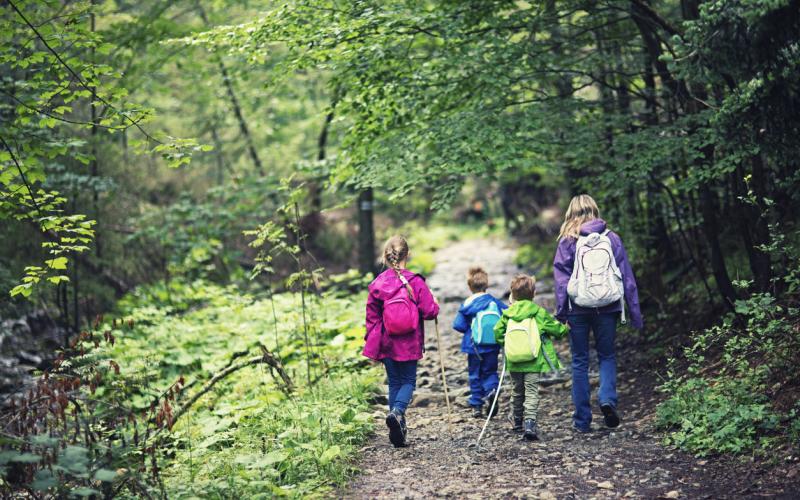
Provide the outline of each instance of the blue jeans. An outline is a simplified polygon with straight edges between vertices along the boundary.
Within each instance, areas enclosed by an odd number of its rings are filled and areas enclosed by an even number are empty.
[[[568,315],[568,322],[570,326],[570,344],[572,359],[572,398],[575,409],[573,416],[574,425],[581,430],[588,430],[592,419],[592,413],[590,403],[590,395],[591,391],[588,374],[589,362],[589,330],[593,332],[595,340],[595,347],[598,355],[600,384],[598,397],[599,405],[610,405],[617,408],[615,338],[618,313],[590,313]]]
[[[388,401],[390,411],[395,408],[404,413],[413,395],[416,383],[416,379],[417,361],[396,361],[386,358],[382,360],[385,367],[388,379],[389,393]]]
[[[499,349],[483,354],[479,358],[477,354],[468,354],[468,371],[471,394],[468,402],[470,406],[477,407],[483,406],[485,397],[498,386],[498,377],[497,373]]]

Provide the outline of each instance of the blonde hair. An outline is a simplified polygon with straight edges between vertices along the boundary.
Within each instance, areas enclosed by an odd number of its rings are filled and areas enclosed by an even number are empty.
[[[571,238],[577,239],[580,234],[580,227],[586,222],[600,218],[599,209],[594,199],[587,194],[581,194],[572,198],[567,209],[564,222],[561,227],[558,239]]]
[[[382,261],[384,265],[397,271],[400,269],[400,264],[408,258],[409,249],[408,244],[404,237],[398,235],[394,235],[387,240],[384,246]]]
[[[488,285],[488,274],[481,266],[474,266],[469,268],[467,275],[467,283],[470,291],[474,293],[487,291]]]
[[[518,274],[512,279],[510,287],[512,297],[514,301],[525,300],[532,300],[535,295],[535,289],[536,281],[535,277],[524,274]]]

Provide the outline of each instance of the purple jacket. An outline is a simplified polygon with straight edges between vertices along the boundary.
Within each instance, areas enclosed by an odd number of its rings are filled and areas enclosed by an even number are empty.
[[[555,296],[556,300],[556,317],[562,322],[566,321],[568,314],[585,314],[595,312],[594,308],[586,308],[573,304],[570,312],[568,301],[567,286],[573,271],[575,254],[576,240],[572,238],[563,238],[559,242],[554,261]],[[643,322],[639,304],[637,284],[625,249],[621,239],[615,232],[609,231],[608,236],[610,240],[617,265],[622,275],[625,299],[627,307],[626,313],[630,318],[632,325],[638,329],[643,329]],[[580,229],[581,235],[587,235],[594,232],[602,233],[606,228],[606,222],[600,218],[584,223]],[[621,312],[621,304],[615,303],[599,308],[598,312],[602,313]]]
[[[424,345],[424,324],[421,320],[416,331],[405,335],[389,335],[385,332],[382,320],[383,301],[395,294],[398,288],[404,286],[393,269],[387,269],[375,278],[369,286],[369,292],[366,308],[366,331],[365,344],[362,354],[371,359],[378,360],[389,358],[395,361],[408,361],[421,359]],[[425,320],[432,320],[438,315],[439,307],[434,301],[432,293],[427,286],[423,277],[407,270],[402,270],[403,275],[408,281],[412,288],[419,310],[421,318]]]

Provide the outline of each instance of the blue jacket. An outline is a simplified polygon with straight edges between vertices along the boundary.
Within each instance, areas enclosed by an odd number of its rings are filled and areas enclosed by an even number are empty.
[[[477,313],[488,307],[492,301],[496,303],[498,308],[502,313],[508,306],[498,299],[487,293],[481,293],[473,295],[466,299],[460,307],[453,323],[453,329],[464,334],[462,339],[461,348],[461,352],[472,354],[481,354],[499,351],[499,345],[477,346],[473,343],[471,333],[471,323]]]

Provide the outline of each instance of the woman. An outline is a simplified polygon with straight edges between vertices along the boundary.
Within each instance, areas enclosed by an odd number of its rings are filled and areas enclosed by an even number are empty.
[[[615,263],[621,274],[625,302],[633,326],[640,330],[643,326],[636,282],[624,246],[618,234],[607,230],[606,222],[600,218],[598,206],[591,196],[583,194],[571,198],[559,236],[559,241],[554,260],[554,270],[556,302],[556,317],[570,326],[570,343],[572,359],[572,397],[575,410],[573,417],[574,428],[581,433],[590,432],[592,418],[588,372],[589,360],[589,331],[593,331],[599,364],[600,380],[598,399],[605,423],[609,428],[620,425],[617,410],[615,340],[618,317],[624,316],[622,301],[616,301],[602,307],[587,308],[575,304],[568,295],[567,288],[574,269],[577,238],[595,233],[606,235],[610,241]]]

